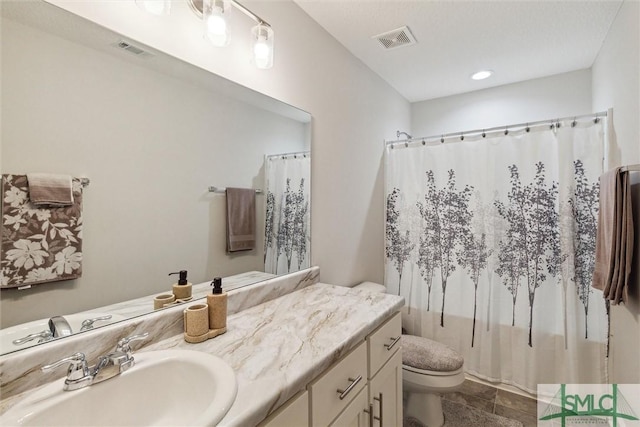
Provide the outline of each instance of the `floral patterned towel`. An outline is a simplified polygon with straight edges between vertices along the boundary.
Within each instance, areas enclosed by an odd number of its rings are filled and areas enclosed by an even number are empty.
[[[16,175],[2,174],[2,240],[0,248],[0,288],[9,288],[77,278],[82,275],[82,186],[79,179],[73,178],[74,204],[70,206],[42,208],[36,207],[29,201],[27,175]]]

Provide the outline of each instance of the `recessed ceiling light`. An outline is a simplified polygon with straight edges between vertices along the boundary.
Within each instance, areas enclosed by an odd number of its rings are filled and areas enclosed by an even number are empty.
[[[481,80],[485,79],[489,77],[493,74],[493,71],[491,70],[481,70],[471,75],[471,78],[474,80]]]

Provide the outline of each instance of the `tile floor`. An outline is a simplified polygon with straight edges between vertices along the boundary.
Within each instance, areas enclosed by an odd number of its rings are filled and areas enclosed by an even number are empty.
[[[459,391],[442,395],[443,399],[465,404],[482,410],[522,422],[524,427],[536,427],[537,423],[537,402],[535,399],[498,389],[484,384],[466,379]]]

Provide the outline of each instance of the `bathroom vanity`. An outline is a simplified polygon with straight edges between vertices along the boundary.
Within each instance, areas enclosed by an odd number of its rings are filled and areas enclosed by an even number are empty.
[[[378,328],[353,350],[311,383],[304,392],[293,398],[260,424],[260,427],[345,425],[354,426],[373,426],[376,421],[382,426],[398,426],[402,424],[402,359],[400,350],[401,324],[400,314],[397,313]]]
[[[282,425],[285,419],[296,425],[332,425],[355,421],[357,425],[368,425],[382,414],[383,425],[401,425],[401,388],[400,317],[398,313],[404,302],[401,297],[318,283],[318,268],[313,269],[248,287],[229,294],[230,313],[225,334],[200,344],[190,344],[184,341],[181,329],[182,307],[177,307],[129,321],[104,327],[85,337],[81,335],[49,345],[47,349],[36,347],[0,359],[0,367],[3,371],[1,413],[6,412],[24,396],[56,378],[64,376],[60,371],[53,378],[36,371],[38,366],[77,351],[86,351],[88,359],[94,359],[102,351],[111,347],[113,339],[147,330],[155,340],[136,350],[138,354],[148,351],[167,349],[185,349],[205,352],[218,356],[233,368],[236,375],[238,390],[235,401],[218,426]]]

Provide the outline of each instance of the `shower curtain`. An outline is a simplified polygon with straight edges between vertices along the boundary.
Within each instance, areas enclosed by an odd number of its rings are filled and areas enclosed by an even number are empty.
[[[265,264],[265,272],[275,274],[284,274],[310,267],[310,152],[301,153],[271,155],[265,157],[266,193],[265,234],[264,260]]]
[[[465,371],[484,379],[513,385],[534,393],[538,383],[606,383],[606,360],[608,329],[608,311],[600,291],[591,288],[598,209],[599,178],[603,170],[605,122],[577,122],[573,120],[512,131],[507,130],[441,143],[418,142],[387,144],[385,153],[386,233],[385,284],[389,293],[404,295],[406,302],[402,322],[409,333],[433,339],[453,347],[465,357]]]

